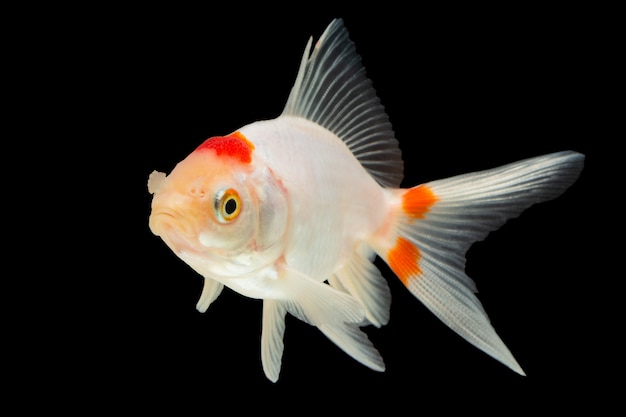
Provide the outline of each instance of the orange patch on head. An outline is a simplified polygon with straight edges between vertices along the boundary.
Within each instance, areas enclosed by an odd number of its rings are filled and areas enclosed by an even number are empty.
[[[254,145],[241,133],[237,131],[229,135],[212,137],[203,142],[196,150],[197,151],[209,149],[215,151],[218,156],[228,156],[237,159],[242,162],[246,163],[250,163],[252,159],[251,155],[254,149]]]
[[[438,198],[428,186],[424,185],[420,185],[409,189],[402,195],[402,206],[404,211],[410,218],[417,219],[424,218],[426,213],[428,212],[433,204],[439,200]]]
[[[391,268],[403,283],[406,287],[410,278],[421,274],[422,272],[419,266],[419,261],[421,257],[420,250],[412,243],[406,239],[398,236],[395,246],[387,252],[387,262]]]

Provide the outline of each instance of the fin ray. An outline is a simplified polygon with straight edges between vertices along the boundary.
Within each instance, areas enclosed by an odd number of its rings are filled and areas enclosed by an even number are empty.
[[[381,356],[368,337],[359,327],[365,322],[365,313],[360,303],[351,295],[340,291],[324,283],[315,281],[300,273],[285,266],[281,270],[284,279],[289,279],[289,297],[279,301],[288,312],[304,322],[314,325],[335,344],[346,353],[356,360],[372,369],[379,371],[384,370],[384,363]],[[276,366],[276,362],[268,362],[268,366]],[[368,253],[363,252],[362,256],[367,257]],[[273,331],[268,327],[268,332]]]
[[[443,322],[451,329],[475,346],[521,375],[526,375],[508,348],[500,338],[491,324],[485,311],[477,297],[470,291],[450,291],[450,289],[438,274],[429,271],[425,278],[410,280],[407,288]]]
[[[316,281],[309,277],[283,264],[280,268],[280,279],[284,280],[285,295],[283,300],[288,312],[304,322],[317,326],[326,323],[362,323],[365,317],[364,309],[358,301],[350,295],[335,289],[325,283]]]
[[[475,282],[465,274],[465,253],[474,242],[484,239],[490,231],[495,230],[533,204],[556,198],[575,182],[583,167],[584,155],[570,151],[563,151],[527,159],[484,171],[470,173],[432,182],[409,189],[390,190],[394,225],[379,238],[378,246],[373,245],[376,251],[390,266],[409,290],[441,320],[470,343],[522,375],[522,369],[490,323],[487,314],[476,294]]]
[[[350,260],[345,266],[334,274],[329,280],[330,285],[355,297],[364,306],[366,317],[370,323],[377,327],[387,324],[390,315],[391,293],[387,282],[382,276],[379,270],[371,261],[373,251],[364,244],[361,244],[355,251]]]
[[[398,187],[403,177],[403,163],[399,147],[390,122],[356,51],[354,44],[350,39],[341,19],[335,19],[328,26],[311,52],[312,38],[307,43],[296,79],[282,114],[302,117],[317,123],[334,133],[344,142],[363,166],[382,186]]]
[[[212,302],[218,297],[222,290],[224,286],[223,284],[213,279],[204,277],[204,282],[202,291],[199,299],[196,305],[196,308],[199,312],[204,313],[206,312]]]
[[[278,300],[267,299],[263,301],[262,323],[261,344],[261,358],[263,370],[266,376],[270,381],[275,382],[278,380],[281,367],[284,344],[285,321],[286,309],[283,303]]]
[[[358,325],[350,323],[344,323],[340,324],[334,323],[328,323],[320,326],[319,329],[334,343],[354,359],[373,370],[381,372],[385,370],[384,362],[380,354],[369,339],[366,333],[361,330]]]

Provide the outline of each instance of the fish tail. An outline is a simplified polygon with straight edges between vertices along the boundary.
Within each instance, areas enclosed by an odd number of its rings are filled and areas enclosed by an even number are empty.
[[[523,376],[524,372],[491,324],[488,316],[476,295],[476,285],[465,273],[465,254],[472,244],[485,238],[489,232],[495,230],[533,204],[556,198],[575,182],[583,167],[584,155],[571,151],[563,151],[520,161],[489,170],[461,175],[420,185],[407,189],[390,189],[390,220],[381,230],[372,246],[390,267],[410,292],[424,304],[449,327],[469,342]]]

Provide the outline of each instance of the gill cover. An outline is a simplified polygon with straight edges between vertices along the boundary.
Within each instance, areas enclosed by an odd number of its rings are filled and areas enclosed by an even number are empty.
[[[280,251],[283,247],[284,237],[288,218],[288,213],[287,192],[278,179],[275,178],[271,170],[264,166],[260,171],[255,189],[258,198],[257,211],[256,246],[258,251],[268,251],[273,250]]]

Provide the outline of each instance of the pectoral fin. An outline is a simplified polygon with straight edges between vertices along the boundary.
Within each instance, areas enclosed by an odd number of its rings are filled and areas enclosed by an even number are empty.
[[[264,372],[267,378],[273,382],[278,380],[281,367],[284,344],[283,340],[285,328],[285,316],[287,311],[284,305],[281,301],[268,299],[263,302],[262,330],[261,341],[261,359]]]
[[[197,310],[202,313],[206,312],[211,303],[218,297],[221,292],[223,288],[223,284],[219,282],[209,278],[204,278],[204,284],[202,292],[198,302],[197,301],[196,308]]]

